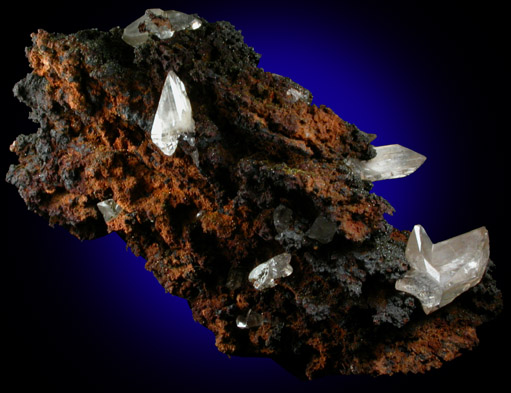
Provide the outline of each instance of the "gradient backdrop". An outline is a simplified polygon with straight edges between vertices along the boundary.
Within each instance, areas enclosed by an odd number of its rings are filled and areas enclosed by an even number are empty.
[[[16,158],[7,148],[19,133],[34,133],[38,127],[27,119],[28,109],[11,96],[12,86],[29,71],[23,48],[30,45],[29,34],[39,28],[64,34],[95,27],[103,30],[128,24],[149,8],[173,9],[198,14],[210,21],[228,20],[241,30],[247,43],[262,55],[260,66],[268,71],[287,76],[311,90],[316,105],[324,104],[366,132],[378,134],[375,145],[399,143],[429,157],[423,166],[411,177],[376,183],[373,191],[387,199],[397,210],[388,222],[401,229],[411,229],[416,224],[423,224],[434,243],[484,225],[490,230],[491,257],[496,263],[499,284],[506,296],[510,270],[505,253],[507,231],[501,224],[509,219],[505,186],[509,177],[502,103],[500,99],[504,79],[503,10],[486,1],[481,7],[445,3],[421,5],[392,2],[312,2],[306,6],[296,2],[175,1],[88,1],[83,3],[73,2],[20,3],[9,5],[3,16],[13,27],[3,26],[4,65],[1,90],[3,130],[1,137],[2,174]],[[503,319],[480,330],[481,345],[474,351],[430,374],[375,378],[334,376],[310,382],[298,380],[269,359],[228,357],[215,349],[213,334],[194,321],[185,300],[168,295],[145,268],[143,259],[134,257],[115,234],[94,241],[80,242],[61,228],[50,228],[45,221],[26,209],[15,188],[4,183],[4,208],[7,212],[3,263],[4,301],[2,324],[9,329],[3,336],[2,355],[9,363],[5,376],[22,388],[48,389],[52,392],[192,392],[215,391],[244,393],[261,392],[390,392],[429,391],[444,388],[466,390],[477,383],[501,380],[509,362],[497,357],[508,349]]]

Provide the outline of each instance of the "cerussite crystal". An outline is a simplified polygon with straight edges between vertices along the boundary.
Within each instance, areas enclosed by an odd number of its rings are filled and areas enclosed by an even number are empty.
[[[428,314],[450,303],[458,296],[480,282],[487,267],[489,259],[489,238],[487,229],[482,227],[439,243],[433,244],[422,226],[416,224],[409,238],[406,250],[406,257],[412,269],[402,278],[396,281],[396,289],[412,294],[419,299],[425,312]]]
[[[432,245],[433,265],[415,268],[405,254],[408,232],[393,228],[384,218],[394,210],[386,200],[371,192],[371,181],[411,173],[424,159],[399,148],[372,147],[373,136],[346,122],[327,107],[313,105],[311,93],[288,78],[258,68],[259,55],[244,43],[242,35],[228,22],[209,23],[199,18],[152,9],[133,25],[104,32],[94,29],[67,35],[37,31],[27,54],[33,71],[15,86],[14,94],[32,109],[31,117],[42,125],[34,135],[19,135],[10,147],[20,162],[10,167],[7,177],[31,209],[81,239],[93,239],[115,231],[135,254],[147,260],[146,266],[168,293],[187,299],[195,320],[214,332],[218,349],[230,355],[270,357],[297,375],[309,378],[330,374],[370,374],[417,373],[436,368],[478,344],[475,328],[496,316],[501,307],[501,296],[491,275],[491,260],[478,285],[430,316],[424,314],[412,295],[395,288],[396,281],[417,286],[424,270],[434,298],[442,288],[441,304],[478,279],[464,279],[473,270],[480,273],[486,249],[455,246],[464,260],[478,252],[482,258],[458,266],[451,257],[446,272],[433,263],[435,255],[447,255],[448,248]]]

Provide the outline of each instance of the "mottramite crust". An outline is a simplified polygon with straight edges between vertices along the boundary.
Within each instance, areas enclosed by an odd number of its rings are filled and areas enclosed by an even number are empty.
[[[19,163],[10,167],[6,180],[15,186],[30,209],[82,239],[93,239],[116,231],[169,293],[188,299],[195,320],[214,332],[218,349],[228,354],[270,357],[294,373],[309,378],[330,374],[390,374],[398,372],[422,372],[441,366],[477,344],[476,327],[498,315],[503,304],[491,272],[487,243],[482,243],[477,262],[469,257],[470,247],[461,252],[466,263],[480,263],[474,270],[483,277],[450,280],[463,283],[463,291],[449,289],[443,281],[433,289],[448,292],[448,304],[426,315],[421,305],[420,288],[429,254],[446,255],[443,244],[420,253],[406,250],[410,233],[389,226],[383,215],[394,210],[385,200],[371,192],[372,181],[404,176],[421,166],[424,157],[398,145],[375,149],[371,144],[374,138],[338,117],[329,107],[311,105],[311,93],[288,78],[258,69],[259,55],[245,44],[240,33],[227,22],[209,23],[199,17],[150,9],[145,16],[126,30],[115,28],[107,32],[88,30],[66,35],[37,31],[27,55],[33,71],[14,87],[15,96],[31,108],[30,117],[40,124],[37,133],[18,136],[10,149],[19,156]],[[453,274],[469,274],[469,269],[443,261]],[[419,255],[422,259],[409,263],[407,255]]]

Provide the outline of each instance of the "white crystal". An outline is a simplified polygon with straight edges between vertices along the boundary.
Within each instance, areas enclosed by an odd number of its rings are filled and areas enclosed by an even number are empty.
[[[394,144],[383,146],[375,147],[376,152],[376,156],[369,160],[365,161],[351,158],[347,160],[347,164],[364,180],[374,181],[398,178],[407,176],[417,170],[425,161],[426,157],[400,145]]]
[[[249,310],[246,315],[239,315],[236,319],[236,324],[238,328],[242,329],[246,329],[254,327],[257,327],[263,324],[264,320],[262,315],[258,313],[254,312],[250,309]]]
[[[479,283],[483,276],[489,260],[489,236],[486,228],[482,227],[439,243],[433,244],[422,226],[416,225],[413,230],[408,241],[405,254],[411,268],[401,279],[397,280],[395,285],[396,289],[412,294],[419,299],[426,314],[436,310],[451,302],[462,293]]]
[[[190,29],[194,30],[199,28],[202,23],[200,20],[190,15],[173,10],[164,11],[155,8],[146,10],[145,14],[133,22],[124,29],[122,38],[125,42],[134,47],[142,44],[148,40],[150,34],[154,34],[161,39],[168,39],[172,37],[176,31]]]
[[[105,222],[107,222],[115,218],[122,212],[122,208],[112,199],[108,199],[101,202],[97,203],[97,206],[99,210],[102,214],[104,218]]]
[[[337,225],[333,222],[322,216],[318,216],[313,223],[310,229],[306,233],[307,237],[317,240],[321,243],[326,244],[332,241],[335,234],[337,230]]]
[[[273,257],[267,261],[256,266],[249,274],[249,281],[253,284],[255,289],[262,290],[273,287],[276,285],[275,279],[286,277],[292,274],[293,269],[290,263],[292,256],[288,253],[283,253]]]
[[[300,100],[302,101],[307,102],[308,98],[307,94],[304,93],[304,92],[297,89],[291,87],[287,90],[286,94],[289,98],[292,103],[294,103]]]
[[[172,155],[176,150],[180,136],[191,138],[194,132],[195,124],[192,115],[192,109],[183,83],[173,71],[169,71],[162,90],[158,106],[153,122],[151,133],[151,139],[162,151],[165,155]]]

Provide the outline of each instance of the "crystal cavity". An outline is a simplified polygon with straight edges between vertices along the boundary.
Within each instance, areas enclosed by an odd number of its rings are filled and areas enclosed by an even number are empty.
[[[373,181],[392,179],[404,177],[416,171],[425,161],[426,157],[412,150],[397,144],[375,147],[376,153],[375,157],[366,161],[350,158],[347,163],[363,180]]]
[[[161,94],[157,110],[153,122],[151,132],[151,139],[161,150],[166,155],[172,155],[176,150],[180,137],[192,137],[195,129],[195,124],[192,115],[192,110],[190,102],[187,95],[186,89],[183,83],[175,73],[171,70],[167,75]]]
[[[105,222],[107,222],[115,218],[122,212],[122,208],[112,199],[108,199],[101,202],[97,203],[97,206],[99,210],[102,214],[104,218]]]
[[[293,269],[290,263],[292,256],[288,253],[282,253],[271,258],[267,261],[256,266],[249,274],[249,281],[253,284],[255,289],[262,290],[274,287],[276,284],[275,280],[279,278],[286,277],[292,274]]]
[[[173,10],[164,11],[160,9],[153,8],[146,10],[144,15],[133,22],[124,29],[122,38],[125,42],[134,47],[145,43],[148,39],[150,34],[154,34],[161,39],[168,39],[172,37],[176,31],[188,29],[194,30],[201,27],[202,22],[195,17],[190,15]]]
[[[448,304],[461,294],[479,283],[485,272],[489,259],[489,236],[486,228],[482,227],[439,243],[433,244],[422,226],[416,225],[413,230],[408,241],[405,254],[406,258],[410,265],[410,269],[401,279],[397,280],[395,286],[397,290],[407,292],[419,299],[426,315]]]

